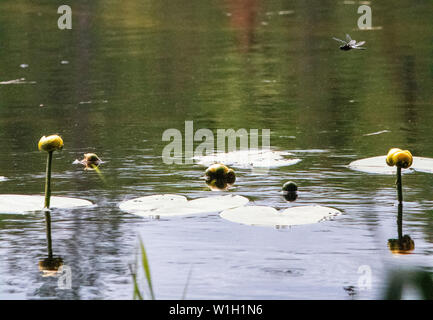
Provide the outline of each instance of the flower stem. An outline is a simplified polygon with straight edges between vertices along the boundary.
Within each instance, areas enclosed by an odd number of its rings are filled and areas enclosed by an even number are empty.
[[[53,257],[52,247],[51,230],[51,218],[50,213],[49,211],[45,211],[46,232],[47,241],[48,253],[48,257],[51,258]]]
[[[398,214],[397,221],[398,233],[398,237],[399,241],[402,241],[403,235],[403,219],[402,221],[403,216],[402,203],[399,203],[398,206]]]
[[[50,205],[51,187],[51,169],[52,161],[53,151],[49,151],[51,152],[48,152],[47,162],[46,171],[45,192],[45,201],[44,208],[45,208],[49,209]]]
[[[402,204],[403,200],[402,189],[402,182],[401,171],[401,167],[398,167],[397,165],[397,179],[396,183],[398,195],[398,198],[399,204]]]

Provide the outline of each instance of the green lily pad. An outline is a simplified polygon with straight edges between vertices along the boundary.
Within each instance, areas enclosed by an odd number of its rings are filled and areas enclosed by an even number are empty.
[[[0,214],[26,214],[31,212],[43,210],[45,197],[37,195],[22,195],[6,194],[2,194],[0,197]],[[90,201],[79,199],[74,198],[51,196],[50,202],[51,208],[68,209],[93,205]]]
[[[227,220],[238,223],[255,226],[291,226],[316,223],[330,219],[335,216],[341,214],[341,212],[332,208],[315,205],[313,206],[298,206],[279,211],[274,208],[265,206],[247,206],[226,210],[220,213],[221,217]]]
[[[293,165],[301,161],[301,159],[293,158],[288,158],[288,156],[293,156],[293,154],[286,152],[263,149],[264,150],[256,149],[250,149],[246,150],[241,150],[224,153],[219,153],[203,156],[194,157],[198,164],[205,166],[209,166],[215,163],[222,163],[226,165],[245,169],[258,168],[267,168],[287,166]]]
[[[188,201],[186,197],[177,195],[167,194],[162,195],[155,195],[142,197],[122,202],[119,206],[120,209],[129,213],[141,216],[159,217],[162,216],[172,216],[191,215],[204,214],[222,211],[231,208],[242,206],[249,202],[248,198],[236,195],[229,195],[201,198]]]
[[[352,162],[347,166],[354,170],[370,173],[385,174],[396,174],[396,167],[391,167],[386,164],[386,156],[378,156],[357,160]],[[401,173],[407,173],[415,171],[429,173],[433,173],[433,158],[417,157],[413,157],[413,161],[412,166],[408,169],[403,169]]]

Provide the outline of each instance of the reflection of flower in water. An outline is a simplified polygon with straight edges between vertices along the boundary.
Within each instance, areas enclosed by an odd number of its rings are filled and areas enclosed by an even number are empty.
[[[61,257],[48,257],[44,259],[39,261],[39,270],[43,273],[42,277],[56,277],[60,274],[59,268],[63,265],[63,261]]]
[[[414,242],[409,235],[403,235],[403,206],[400,202],[398,206],[397,227],[398,235],[398,239],[388,239],[388,246],[391,252],[396,255],[403,254],[410,254],[414,250],[415,246]]]
[[[230,24],[237,32],[238,47],[241,52],[248,52],[251,48],[254,43],[255,32],[257,27],[256,21],[257,15],[259,8],[259,0],[227,0],[227,6],[230,10],[230,14],[228,15],[230,22]]]
[[[206,180],[206,183],[208,186],[212,191],[224,191],[229,189],[231,185],[227,183],[224,179],[214,179],[210,180]]]
[[[414,241],[411,239],[409,235],[404,235],[402,238],[398,239],[389,239],[388,242],[388,246],[390,250],[392,253],[397,255],[402,254],[411,254],[415,247]]]
[[[291,202],[297,200],[298,196],[297,192],[296,191],[284,192],[283,190],[283,196],[287,202],[288,201]]]

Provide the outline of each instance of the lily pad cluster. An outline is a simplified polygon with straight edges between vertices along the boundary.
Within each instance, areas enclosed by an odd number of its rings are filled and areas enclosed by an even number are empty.
[[[161,195],[154,195],[142,197],[123,202],[118,206],[122,210],[137,215],[157,218],[162,217],[219,213],[222,218],[231,221],[249,225],[268,226],[287,226],[314,223],[326,220],[341,213],[341,212],[335,209],[319,206],[301,206],[284,210],[280,212],[271,207],[259,206],[245,206],[249,201],[246,197],[229,195],[222,196],[201,198],[193,200],[189,200],[183,196],[171,194],[165,194]],[[207,184],[216,184],[217,189],[221,189],[228,184],[234,184],[236,177],[234,170],[221,163],[210,165],[210,167],[205,171],[206,180]],[[283,185],[282,190],[285,200],[292,201],[296,200],[298,187],[295,182],[289,181]],[[221,186],[217,185],[221,182]]]
[[[228,209],[243,206],[249,202],[247,198],[237,195],[229,195],[201,198],[193,200],[188,200],[185,196],[170,194],[164,194],[162,195],[154,195],[137,198],[120,203],[119,208],[124,211],[140,216],[159,217],[206,214],[215,212],[219,212]]]
[[[167,217],[189,215],[197,215],[221,212],[220,217],[230,221],[248,225],[263,226],[289,226],[316,223],[327,220],[342,213],[336,209],[319,206],[299,206],[280,211],[271,207],[261,206],[245,206],[250,201],[246,198],[238,195],[230,195],[200,198],[193,200],[188,200],[183,196],[171,194],[164,194],[162,195],[154,195],[142,197],[123,202],[118,206],[122,210],[135,215],[149,217]]]

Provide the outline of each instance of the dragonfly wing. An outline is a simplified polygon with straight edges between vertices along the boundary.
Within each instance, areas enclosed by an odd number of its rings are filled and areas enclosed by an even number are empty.
[[[356,41],[355,40],[351,40],[348,44],[350,45],[348,46],[355,46],[356,45]]]
[[[356,42],[356,46],[361,46],[366,43],[364,42],[366,41],[361,41],[357,43]]]
[[[352,47],[353,49],[366,50],[366,48],[362,47],[361,47],[354,46]]]
[[[353,41],[352,40],[349,34],[346,34],[346,36],[347,42]]]
[[[344,44],[346,44],[346,42],[340,39],[333,37],[333,39],[340,42]]]

